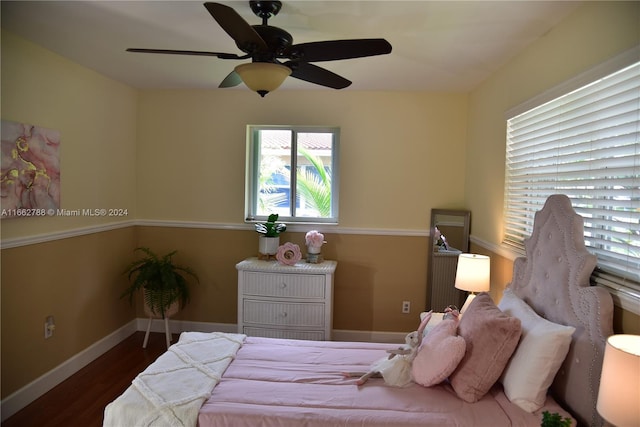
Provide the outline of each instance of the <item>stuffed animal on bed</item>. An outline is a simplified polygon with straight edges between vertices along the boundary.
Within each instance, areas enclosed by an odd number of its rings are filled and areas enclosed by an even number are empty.
[[[456,305],[448,305],[444,310],[443,320],[449,319],[450,318],[454,319],[458,321],[460,316],[460,312]]]
[[[392,386],[401,387],[407,386],[412,382],[411,369],[412,362],[421,344],[425,329],[431,317],[432,311],[429,311],[420,324],[418,330],[412,332],[406,335],[405,340],[405,345],[397,349],[387,350],[389,356],[378,360],[372,364],[370,369],[365,373],[346,372],[342,374],[347,377],[361,376],[355,383],[359,386],[365,384],[369,378],[373,377],[382,376],[387,384]]]

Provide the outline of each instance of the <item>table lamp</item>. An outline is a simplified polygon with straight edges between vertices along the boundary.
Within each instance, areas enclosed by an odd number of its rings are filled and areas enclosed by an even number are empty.
[[[605,420],[616,426],[640,426],[640,336],[636,335],[612,335],[607,339],[604,356],[597,403],[597,411]]]
[[[474,298],[476,292],[482,292],[489,291],[490,287],[490,258],[484,255],[464,253],[458,256],[457,271],[456,270],[455,288],[461,290],[470,292],[459,314],[462,315]]]

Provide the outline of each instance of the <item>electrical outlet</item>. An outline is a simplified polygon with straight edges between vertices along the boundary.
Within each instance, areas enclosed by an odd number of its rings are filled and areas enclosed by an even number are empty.
[[[55,324],[53,316],[48,316],[45,321],[44,328],[44,335],[45,339],[51,338],[53,335],[55,328]]]
[[[410,313],[410,301],[403,301],[402,304],[402,313]]]

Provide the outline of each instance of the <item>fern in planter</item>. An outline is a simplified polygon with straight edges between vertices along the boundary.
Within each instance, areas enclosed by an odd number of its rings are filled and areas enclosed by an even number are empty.
[[[131,285],[122,293],[121,298],[127,296],[132,304],[134,296],[139,290],[143,290],[145,303],[153,314],[159,314],[164,320],[165,314],[171,305],[178,301],[181,308],[185,306],[190,297],[188,283],[185,275],[191,276],[197,283],[200,280],[192,268],[178,265],[173,262],[172,257],[177,251],[173,251],[161,257],[157,255],[148,248],[140,247],[135,250],[143,252],[145,256],[129,264],[123,274],[127,274]]]
[[[571,427],[571,418],[564,418],[559,414],[555,412],[551,413],[545,410],[542,414],[543,415],[542,420],[541,427]]]

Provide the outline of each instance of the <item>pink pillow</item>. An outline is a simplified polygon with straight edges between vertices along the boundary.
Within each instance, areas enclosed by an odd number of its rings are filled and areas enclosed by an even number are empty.
[[[519,319],[507,315],[498,308],[487,293],[480,293],[472,302],[464,313],[459,323],[458,332],[466,341],[466,353],[456,369],[450,376],[450,382],[457,395],[466,402],[473,403],[482,398],[499,378],[518,344],[521,333],[521,323]]]
[[[427,387],[438,384],[445,380],[455,369],[465,354],[466,343],[463,337],[457,336],[457,320],[444,320],[437,324],[425,337],[412,365],[412,375],[415,382],[419,384]]]

